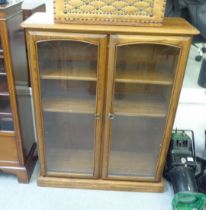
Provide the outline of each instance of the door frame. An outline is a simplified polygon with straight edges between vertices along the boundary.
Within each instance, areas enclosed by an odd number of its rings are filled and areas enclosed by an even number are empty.
[[[34,101],[35,115],[35,122],[37,131],[38,151],[40,162],[40,176],[46,176],[78,178],[99,178],[100,174],[100,170],[101,152],[100,150],[101,146],[101,139],[103,112],[103,100],[104,94],[105,75],[106,57],[107,39],[107,35],[95,34],[68,33],[59,31],[55,32],[45,31],[31,31],[27,30],[26,33],[28,47],[29,59],[30,72],[32,87]],[[94,171],[93,176],[89,176],[80,174],[70,173],[48,173],[47,168],[45,151],[44,132],[42,109],[41,94],[40,79],[38,63],[38,54],[37,43],[44,41],[59,41],[76,41],[83,42],[91,44],[98,46],[99,51],[98,54],[97,82],[96,97],[96,115],[98,116],[96,119],[96,124],[94,146]]]

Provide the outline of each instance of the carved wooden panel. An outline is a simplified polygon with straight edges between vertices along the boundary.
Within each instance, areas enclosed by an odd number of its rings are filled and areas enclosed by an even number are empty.
[[[151,24],[153,25],[155,24],[160,25],[162,21],[164,16],[165,6],[165,0],[103,0],[58,0],[54,0],[54,8],[55,22],[66,23],[98,24],[121,25],[141,25],[145,24],[147,25]]]

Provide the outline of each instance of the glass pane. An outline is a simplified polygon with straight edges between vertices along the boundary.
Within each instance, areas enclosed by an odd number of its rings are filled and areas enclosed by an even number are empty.
[[[2,46],[1,39],[0,40],[0,75],[4,74],[3,75],[5,74],[4,60],[4,58]]]
[[[64,79],[68,80],[72,79],[73,80],[85,80],[96,81],[97,75],[97,63],[98,49],[96,46],[86,43],[71,41],[50,41],[48,42],[44,42],[39,45],[39,53],[41,56],[39,63],[41,71],[41,78],[46,79]]]
[[[90,81],[83,81],[61,80],[41,80],[41,86],[42,96],[43,108],[45,111],[58,112],[81,113],[91,113],[95,114],[96,110],[95,108],[96,96],[96,82]]]
[[[87,43],[72,41],[50,41],[48,42],[42,42],[38,43],[39,55],[39,64],[41,83],[41,90],[43,114],[43,119],[45,135],[47,171],[52,172],[75,174],[86,176],[93,176],[94,172],[94,156],[95,134],[95,126],[96,120],[95,116],[96,110],[96,99],[97,65],[98,47]]]
[[[45,131],[46,151],[47,170],[51,172],[65,172],[81,174],[89,175],[93,174],[94,161],[94,157],[93,153],[94,147],[92,140],[94,138],[94,134],[95,124],[95,120],[93,115],[89,114],[81,115],[83,114],[54,113],[44,112]]]
[[[160,85],[141,84],[125,83],[116,83],[115,88],[114,100],[113,105],[113,109],[115,114],[123,115],[128,116],[144,116],[161,117],[165,117],[167,111],[167,107],[169,102],[169,95],[171,90],[171,86],[164,86],[164,88]]]
[[[2,132],[6,131],[6,132],[10,131],[14,131],[14,128],[12,114],[10,104],[9,93],[7,81],[7,77],[4,64],[4,53],[2,47],[1,38],[0,41],[0,132]]]
[[[13,122],[12,115],[0,114],[0,132],[9,131],[14,131],[14,127]]]
[[[0,75],[0,93],[8,93],[8,88],[7,79],[6,75]]]
[[[130,45],[117,47],[117,54],[116,73],[114,94],[113,103],[113,116],[111,132],[111,139],[109,165],[109,176],[142,177],[154,178],[156,175],[156,171],[160,149],[160,145],[162,140],[166,121],[175,72],[179,54],[179,49],[168,46],[151,44],[136,44],[134,45]]]
[[[0,75],[6,75],[5,70],[4,64],[4,60],[2,59],[0,59]]]
[[[172,84],[178,59],[179,53],[179,49],[172,47],[163,45],[149,44],[137,44],[135,45],[128,45],[122,46],[117,48],[117,62],[116,67],[117,71],[116,80],[119,82],[129,82],[148,83],[168,85]]]
[[[1,40],[0,41],[0,58],[2,59],[4,57],[3,54],[3,50]],[[1,39],[1,38],[0,37],[0,39]]]
[[[109,176],[135,176],[154,177],[156,170],[156,163],[158,158],[159,150],[159,146],[161,142],[164,127],[165,119],[163,118],[137,117],[121,116],[115,116],[115,117],[112,123],[112,127],[111,140],[112,138],[111,147],[110,159],[109,170]]]
[[[10,104],[9,93],[8,88],[7,79],[6,75],[0,75],[0,131],[10,131],[14,130],[13,123],[12,114]]]

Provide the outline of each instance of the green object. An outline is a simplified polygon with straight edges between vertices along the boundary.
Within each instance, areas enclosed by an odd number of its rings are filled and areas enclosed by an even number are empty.
[[[179,133],[175,132],[177,133],[172,133],[172,140],[175,141],[184,141],[184,140],[188,141],[188,140],[192,141],[190,137],[185,133]]]
[[[206,203],[206,199],[205,195],[201,193],[187,192],[180,192],[176,194],[175,194],[174,198],[172,202],[173,208],[173,210],[203,210],[204,207]]]

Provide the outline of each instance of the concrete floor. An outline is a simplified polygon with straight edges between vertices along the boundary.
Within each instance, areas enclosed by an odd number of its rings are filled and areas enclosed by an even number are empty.
[[[171,204],[173,196],[173,192],[168,183],[165,183],[165,189],[164,193],[151,193],[129,192],[124,192],[92,190],[66,189],[49,188],[43,187],[38,187],[36,181],[38,174],[38,169],[39,165],[37,164],[30,182],[29,184],[19,184],[15,176],[11,175],[0,174],[0,209],[5,210],[171,210]]]

